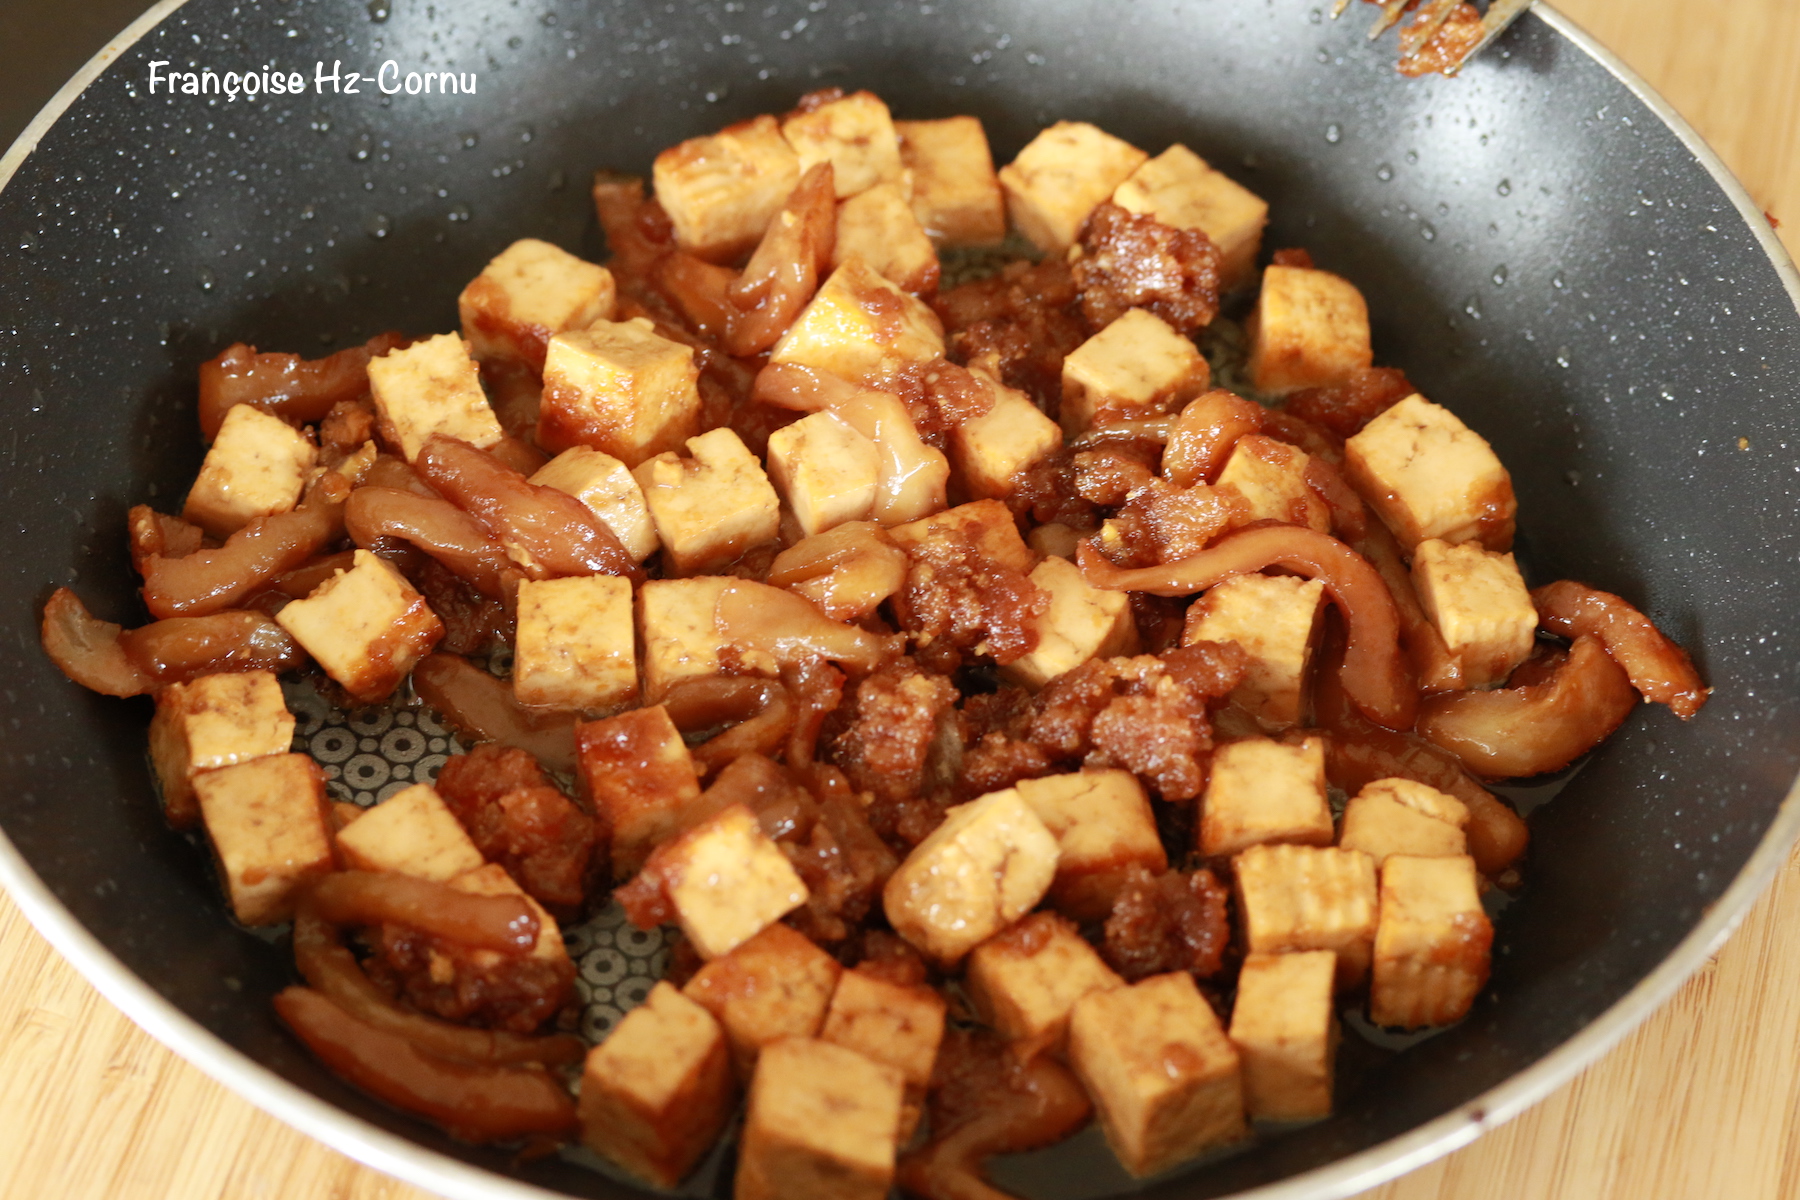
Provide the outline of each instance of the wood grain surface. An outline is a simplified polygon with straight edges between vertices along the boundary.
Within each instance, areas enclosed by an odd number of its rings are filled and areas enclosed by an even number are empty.
[[[1796,856],[1727,947],[1662,1010],[1612,1053],[1531,1111],[1455,1154],[1366,1195],[1363,1200],[1677,1200],[1706,1197],[1758,1200],[1800,1197],[1800,861]],[[150,1039],[83,981],[0,894],[0,1198],[191,1200],[300,1197],[339,1200],[426,1200],[427,1194],[365,1168],[259,1112]],[[1791,250],[1800,251],[1800,0],[1560,0],[1561,8],[1629,62],[1710,140],[1764,208],[1793,221],[1782,233]]]

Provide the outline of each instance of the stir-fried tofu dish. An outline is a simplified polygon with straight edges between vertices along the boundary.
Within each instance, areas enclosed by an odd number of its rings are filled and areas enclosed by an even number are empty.
[[[318,361],[236,344],[200,368],[199,425],[210,449],[179,514],[133,507],[126,532],[149,621],[125,630],[58,588],[43,611],[43,646],[71,680],[111,696],[154,698],[148,746],[168,824],[211,847],[224,903],[242,926],[290,927],[297,980],[273,1001],[294,1037],[354,1086],[470,1141],[586,1148],[642,1182],[675,1188],[731,1137],[737,1197],[989,1197],[988,1158],[1055,1145],[1094,1122],[1126,1172],[1143,1177],[1331,1113],[1340,1024],[1429,1031],[1507,997],[1489,986],[1493,899],[1526,884],[1528,826],[1488,785],[1565,769],[1650,700],[1691,718],[1708,696],[1687,657],[1625,599],[1576,581],[1529,581],[1512,552],[1517,503],[1506,467],[1455,407],[1377,362],[1363,293],[1304,249],[1264,247],[1267,204],[1185,145],[1139,147],[1080,120],[1050,125],[997,169],[978,119],[896,120],[875,94],[834,90],[664,150],[645,179],[602,171],[591,193],[611,257],[597,264],[530,237],[502,247],[460,293],[460,329],[378,337]],[[430,708],[466,748],[363,806],[296,742],[290,697],[306,687],[340,710]],[[663,979],[599,1031],[582,1024],[566,931],[619,910],[670,944]]]

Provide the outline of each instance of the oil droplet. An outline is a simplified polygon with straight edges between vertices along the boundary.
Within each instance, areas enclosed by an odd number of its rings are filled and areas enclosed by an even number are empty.
[[[1509,277],[1509,273],[1508,268],[1504,263],[1495,268],[1491,276],[1491,279],[1495,287],[1503,287],[1506,283]]]
[[[519,136],[520,143],[530,143],[536,134],[533,126],[529,124],[521,125]]]
[[[37,235],[33,231],[26,230],[21,236],[19,247],[21,251],[28,253],[35,252],[38,245]]]
[[[210,292],[215,286],[216,278],[213,272],[208,268],[202,267],[198,274],[197,281],[200,290]]]
[[[1436,205],[1436,209],[1439,215],[1449,215],[1450,211],[1450,206],[1444,202],[1440,202]]]
[[[365,232],[370,236],[377,239],[385,238],[391,230],[392,225],[391,220],[386,214],[376,213],[364,224]]]
[[[1559,347],[1555,355],[1555,361],[1561,368],[1568,369],[1571,365],[1570,350],[1566,347]]]
[[[1315,8],[1308,13],[1309,23],[1316,25],[1321,24],[1323,19],[1323,15],[1322,10]]]
[[[720,103],[731,95],[729,86],[721,85],[705,92],[704,97],[708,103]]]
[[[1512,186],[1509,179],[1503,179],[1497,186],[1496,190],[1498,195],[1505,197],[1510,195],[1512,191]]]
[[[466,204],[457,204],[451,208],[446,218],[453,222],[467,222],[471,216],[470,210]]]
[[[316,209],[314,205],[310,204],[304,206],[299,215],[302,220],[311,220],[316,218]]]
[[[1419,156],[1416,150],[1409,150],[1404,157],[1408,165],[1415,164],[1419,161]]]
[[[1569,486],[1574,487],[1578,487],[1581,481],[1581,476],[1579,471],[1571,469],[1565,473],[1565,479]]]
[[[1437,236],[1437,232],[1434,226],[1429,222],[1422,222],[1420,228],[1420,235],[1426,242],[1434,242]]]
[[[1463,311],[1474,320],[1482,319],[1483,314],[1477,297],[1472,295],[1464,301]]]
[[[460,135],[460,143],[463,149],[473,149],[479,144],[479,134],[473,131],[468,131]]]
[[[1384,162],[1378,166],[1375,172],[1376,178],[1383,182],[1390,182],[1395,176],[1395,171],[1392,165]]]
[[[384,23],[389,19],[390,13],[388,0],[370,0],[367,6],[367,11],[371,22],[378,24]]]
[[[1563,273],[1559,270],[1553,276],[1551,282],[1554,289],[1561,290],[1566,288],[1567,284]]]
[[[1340,125],[1336,123],[1331,123],[1326,127],[1325,134],[1325,140],[1330,144],[1338,144],[1342,138],[1342,130]]]
[[[362,135],[357,144],[351,151],[349,156],[352,161],[361,162],[368,160],[371,154],[371,142],[368,135]]]

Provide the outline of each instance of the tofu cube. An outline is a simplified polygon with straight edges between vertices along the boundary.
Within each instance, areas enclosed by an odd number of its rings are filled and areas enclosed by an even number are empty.
[[[1033,527],[1027,536],[1027,543],[1032,550],[1040,555],[1062,557],[1072,561],[1077,557],[1080,543],[1085,535],[1071,527],[1056,521]]]
[[[1294,446],[1260,434],[1247,434],[1239,438],[1216,482],[1216,487],[1233,489],[1246,501],[1241,523],[1264,520],[1275,520],[1305,526],[1320,532],[1330,532],[1330,509],[1326,502],[1306,485],[1306,472],[1309,456]]]
[[[1488,977],[1493,928],[1481,905],[1475,860],[1468,857],[1419,857],[1395,854],[1387,858],[1381,870],[1380,914],[1370,998],[1370,1019],[1379,1026],[1411,1028],[1449,1024],[1465,1016]]]
[[[1201,854],[1210,857],[1232,856],[1256,844],[1283,843],[1318,846],[1332,845],[1334,828],[1326,792],[1323,738],[1314,736],[1293,745],[1256,737],[1225,744],[1216,750],[1203,800],[1197,841]]]
[[[579,1105],[583,1141],[589,1149],[659,1187],[674,1188],[693,1168],[723,1130],[736,1104],[725,1034],[715,1017],[666,982],[657,982],[644,1002],[626,1014],[603,1042],[589,1051],[584,1067]]]
[[[1186,401],[1206,389],[1211,379],[1207,364],[1194,344],[1157,316],[1143,309],[1131,309],[1069,354],[1063,361],[1061,423],[1065,435],[1071,438],[1109,420],[1153,416]]]
[[[878,185],[900,183],[903,173],[898,136],[887,105],[869,91],[860,91],[792,113],[782,120],[781,131],[798,158],[801,174],[820,161],[832,163],[836,194],[840,200],[856,196]]]
[[[1147,160],[1145,152],[1084,122],[1060,121],[1039,133],[998,175],[1013,224],[1045,254],[1061,254],[1074,244],[1087,217]]]
[[[715,135],[690,139],[660,153],[653,164],[653,183],[656,199],[669,216],[679,247],[709,262],[726,263],[753,249],[798,182],[801,174],[799,159],[783,136],[776,118],[765,114],[723,129]]]
[[[1324,597],[1323,582],[1288,576],[1237,575],[1211,587],[1188,609],[1181,641],[1185,647],[1200,641],[1236,642],[1249,657],[1248,671],[1232,698],[1255,717],[1262,729],[1276,733],[1297,725],[1304,715],[1304,692]]]
[[[755,816],[741,804],[733,804],[654,851],[643,870],[659,874],[679,926],[704,960],[727,954],[808,900],[809,892],[780,848],[762,832]]]
[[[620,576],[590,575],[519,583],[513,681],[516,699],[523,704],[578,711],[612,708],[635,698],[638,687],[631,582]]]
[[[1000,669],[1012,681],[1035,689],[1095,657],[1109,657],[1132,653],[1137,645],[1137,632],[1127,593],[1090,586],[1078,567],[1067,558],[1047,557],[1030,572],[1030,581],[1050,596],[1050,608],[1039,621],[1040,642],[1036,648]]]
[[[580,779],[596,813],[611,831],[613,877],[622,881],[637,873],[655,848],[704,819],[698,771],[683,738],[660,704],[577,725],[575,737]]]
[[[770,363],[792,363],[821,370],[867,386],[879,386],[903,366],[944,357],[942,324],[928,305],[888,281],[860,259],[851,259],[836,268],[771,351]]]
[[[1373,362],[1367,306],[1359,290],[1347,280],[1322,270],[1272,265],[1265,270],[1256,308],[1248,322],[1250,346],[1247,366],[1254,386],[1264,393],[1284,394],[1298,389],[1339,385]]]
[[[788,1037],[818,1036],[842,972],[838,962],[803,935],[783,923],[774,923],[729,953],[703,965],[683,989],[683,993],[715,1015],[725,1031],[739,1076],[749,1079],[764,1046]]]
[[[1107,1140],[1122,1165],[1136,1178],[1157,1174],[1210,1148],[1241,1139],[1247,1133],[1239,1056],[1189,974],[1179,972],[1148,978],[1133,986],[1091,992],[1075,1004],[1069,1021],[1069,1062],[1089,1092]]]
[[[942,247],[985,245],[1001,242],[1006,236],[1005,203],[981,120],[971,115],[943,119],[895,122],[903,164],[913,175],[912,205],[915,216],[933,242]]]
[[[1473,543],[1454,544],[1431,537],[1415,546],[1411,574],[1420,602],[1460,668],[1463,686],[1472,689],[1502,684],[1535,648],[1538,615],[1512,553],[1492,553]]]
[[[377,428],[386,442],[398,447],[408,463],[412,462],[433,433],[457,438],[484,449],[500,441],[505,434],[482,388],[478,368],[467,344],[457,334],[440,334],[372,359],[368,367],[369,386],[377,416]]]
[[[156,695],[156,710],[149,729],[150,756],[158,779],[166,818],[172,827],[187,828],[199,823],[200,813],[192,781],[199,773],[290,750],[296,721],[287,708],[276,677],[266,670],[201,676],[189,682],[169,684]]]
[[[955,964],[974,947],[1031,911],[1044,896],[1055,878],[1059,850],[1056,838],[1014,789],[1006,789],[949,809],[942,824],[914,849],[887,882],[883,894],[884,911],[896,931],[928,957],[947,967]]]
[[[1511,548],[1517,506],[1510,477],[1487,442],[1448,410],[1414,394],[1385,411],[1345,443],[1344,475],[1410,553],[1423,540],[1434,538],[1455,544],[1474,542],[1502,554]]]
[[[845,1047],[814,1038],[789,1038],[769,1046],[760,1058],[750,1092],[733,1191],[734,1200],[885,1200],[892,1186],[905,1082],[900,1072]]]
[[[444,883],[484,866],[486,859],[432,785],[418,782],[364,811],[353,823],[340,830],[335,841],[348,869],[393,872]]]
[[[307,882],[335,870],[323,778],[319,765],[306,755],[287,753],[263,756],[197,775],[193,781],[199,807],[234,915],[241,924],[254,927],[283,923],[293,917],[296,891]]]
[[[186,500],[181,518],[222,539],[257,518],[294,509],[317,458],[317,448],[307,434],[247,403],[229,407]]]
[[[1212,167],[1185,146],[1177,144],[1141,165],[1112,195],[1112,203],[1131,212],[1150,215],[1162,224],[1179,229],[1199,229],[1207,235],[1220,249],[1225,287],[1234,289],[1251,281],[1268,213],[1268,203]]]
[[[500,364],[519,364],[541,373],[550,338],[559,332],[585,328],[598,320],[613,318],[616,299],[615,281],[607,268],[585,261],[548,242],[529,238],[516,241],[489,263],[464,289],[458,302],[461,331],[478,361]]]
[[[1246,1109],[1253,1120],[1298,1121],[1326,1117],[1331,1111],[1338,1026],[1333,1006],[1334,955],[1329,950],[1286,954],[1248,954],[1240,971],[1229,1033],[1241,1060]]]
[[[979,1018],[1007,1039],[1019,1061],[1027,1061],[1046,1050],[1059,1054],[1066,1049],[1069,1016],[1076,1003],[1088,993],[1122,987],[1124,983],[1105,963],[1069,920],[1054,913],[1037,912],[977,947],[970,955],[963,986]]]
[[[560,333],[551,338],[544,366],[544,383],[538,423],[538,441],[547,452],[559,453],[579,444],[597,448],[633,467],[658,454],[675,449],[700,430],[701,404],[697,383],[699,373],[692,348],[656,334],[650,322],[642,317],[623,322],[598,321],[586,329]]]
[[[902,984],[854,969],[843,973],[832,996],[819,1039],[856,1051],[871,1060],[897,1069],[908,1086],[922,1090],[930,1081],[939,1045],[944,1032],[947,1007],[945,999],[931,986]]]
[[[1035,557],[1019,534],[1016,523],[1006,505],[991,499],[968,503],[889,529],[888,533],[897,544],[904,548],[919,544],[942,531],[955,531],[968,538],[977,550],[1001,565],[1028,575],[1035,567]]]
[[[819,411],[773,432],[768,441],[768,470],[777,491],[785,498],[805,536],[812,536],[846,522],[866,520],[873,506],[880,470],[880,455],[875,444],[830,411]]]
[[[886,181],[839,203],[832,261],[834,268],[855,257],[906,292],[918,295],[936,292],[940,271],[936,250],[916,216],[908,199],[898,184]]]
[[[358,701],[369,705],[386,699],[410,672],[415,663],[429,653],[445,633],[443,624],[421,596],[391,564],[365,549],[357,549],[351,571],[340,571],[317,587],[307,598],[288,603],[276,615],[276,620],[328,674]]]
[[[643,694],[647,703],[660,703],[674,683],[720,673],[723,642],[715,613],[722,594],[735,580],[724,576],[703,576],[689,579],[647,581],[638,588],[637,611],[642,658]],[[779,665],[767,651],[732,649],[732,665],[735,673],[775,677]]]
[[[661,546],[641,490],[629,468],[617,459],[592,447],[576,446],[563,451],[529,478],[532,484],[551,487],[577,497],[610,530],[633,560],[641,562]]]
[[[1102,921],[1110,912],[1121,887],[1136,867],[1159,875],[1168,865],[1149,799],[1135,775],[1125,770],[1085,768],[1077,772],[1019,781],[1014,789],[1057,839],[1059,852],[1056,875],[1049,895],[1056,909],[1079,921]]]
[[[1416,781],[1390,777],[1368,783],[1345,807],[1339,844],[1342,848],[1359,850],[1369,855],[1379,869],[1389,856],[1397,854],[1419,857],[1453,857],[1467,854],[1466,828],[1471,814],[1462,801]]]
[[[1366,976],[1376,930],[1377,912],[1376,872],[1372,858],[1357,850],[1285,845],[1254,845],[1233,858],[1238,905],[1247,950],[1255,954],[1327,949],[1336,952],[1337,983],[1340,988],[1353,987]]]
[[[539,924],[539,934],[532,951],[533,957],[550,961],[571,961],[557,921],[511,877],[504,866],[498,863],[488,863],[447,881],[453,889],[476,895],[489,896],[504,895],[522,898]],[[478,966],[497,966],[505,958],[500,952],[480,950],[474,952],[474,959]]]
[[[968,494],[976,498],[1004,499],[1016,490],[1019,474],[1061,449],[1063,442],[1061,427],[1041,411],[1023,392],[990,381],[988,385],[994,400],[991,408],[984,414],[964,421],[950,432],[951,457]]]
[[[688,459],[666,452],[643,463],[634,471],[669,565],[677,574],[690,575],[729,565],[749,549],[775,539],[779,531],[780,501],[760,463],[733,429],[722,426],[687,440]]]

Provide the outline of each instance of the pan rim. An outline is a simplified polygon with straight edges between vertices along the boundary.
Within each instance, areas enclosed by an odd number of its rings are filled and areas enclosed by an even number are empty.
[[[341,1110],[259,1064],[190,1017],[124,965],[65,907],[0,828],[0,882],[33,926],[116,1008],[183,1059],[265,1112],[365,1165],[456,1200],[556,1200],[564,1195],[456,1160]],[[1752,855],[1699,922],[1650,973],[1576,1034],[1527,1067],[1480,1095],[1398,1137],[1281,1181],[1234,1194],[1241,1200],[1341,1200],[1422,1167],[1514,1118],[1601,1057],[1649,1017],[1730,938],[1800,840],[1800,781],[1797,776]],[[1545,0],[1537,0],[1530,14],[1610,72],[1677,137],[1735,206],[1800,313],[1800,271],[1744,186],[1694,128],[1635,71]],[[83,66],[34,117],[0,159],[0,193],[61,117],[116,59],[188,2],[159,0]]]

